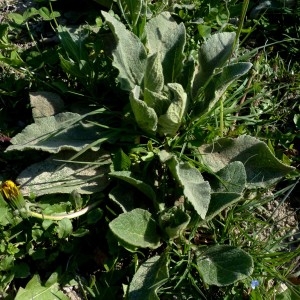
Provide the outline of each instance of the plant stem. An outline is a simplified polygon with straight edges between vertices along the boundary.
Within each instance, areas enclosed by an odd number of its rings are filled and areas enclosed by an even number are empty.
[[[57,215],[44,215],[43,213],[39,213],[28,210],[28,214],[29,216],[45,220],[52,220],[57,221],[61,220],[65,218],[71,219],[76,218],[88,212],[97,206],[101,201],[97,201],[93,203],[82,209],[78,211],[73,211],[69,213],[65,213]]]

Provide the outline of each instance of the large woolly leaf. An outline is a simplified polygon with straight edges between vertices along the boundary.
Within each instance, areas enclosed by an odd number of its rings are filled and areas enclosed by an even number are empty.
[[[157,233],[157,228],[156,223],[152,216],[148,211],[138,208],[128,212],[121,214],[115,219],[108,224],[111,230],[117,238],[120,243],[127,248],[134,250],[134,249],[139,247],[144,248],[149,248],[153,249],[157,248],[160,244],[160,239]]]
[[[164,83],[164,78],[162,66],[161,64],[160,53],[155,53],[148,57],[147,62],[145,75],[144,80],[144,88],[146,88],[154,92],[159,92],[163,89]]]
[[[147,47],[149,51],[149,54],[160,53],[162,63],[165,83],[176,82],[176,79],[182,70],[183,63],[184,57],[183,51],[186,39],[186,34],[185,27],[182,23],[178,24],[174,21],[169,12],[164,12],[153,18],[147,23],[145,28],[147,36]]]
[[[247,174],[247,184],[251,187],[266,187],[273,184],[293,170],[293,168],[284,164],[275,157],[265,143],[251,136],[244,135],[235,139],[227,138],[223,138],[210,145],[204,145],[199,148],[199,157],[203,163],[214,172],[217,172],[225,167],[230,163],[235,161],[239,161],[243,163]]]
[[[225,166],[225,167],[216,173],[216,177],[210,181],[211,186],[213,191],[216,192],[238,193],[242,193],[246,186],[247,174],[243,163],[239,161],[234,161]]]
[[[168,273],[167,262],[166,258],[163,254],[163,256],[156,256],[152,257],[143,263],[139,268],[135,274],[129,286],[128,295],[128,300],[159,300],[159,299],[156,293],[157,289],[161,286],[168,277]]]
[[[187,108],[187,96],[183,89],[181,85],[176,83],[169,83],[168,86],[171,92],[174,96],[170,105],[167,110],[165,114],[160,116],[158,120],[158,132],[163,135],[174,136],[177,132],[182,122],[182,120],[186,112]]]
[[[166,162],[168,166],[173,175],[183,187],[183,191],[185,196],[188,200],[193,206],[196,211],[201,217],[203,220],[205,217],[209,206],[210,200],[210,194],[211,190],[208,182],[204,180],[199,170],[191,166],[187,163],[179,163],[175,157],[173,157]]]
[[[204,44],[200,47],[198,55],[198,59],[199,63],[198,70],[196,74],[194,79],[192,88],[193,96],[196,97],[198,93],[200,88],[203,87],[213,74],[214,70],[223,66],[226,61],[229,57],[231,53],[235,38],[236,33],[232,32],[225,32],[221,33],[217,33],[208,38]]]
[[[204,90],[204,97],[200,97],[198,101],[202,101],[196,103],[197,111],[196,109],[195,113],[197,117],[197,114],[202,114],[206,111],[213,107],[216,103],[219,100],[230,84],[243,75],[247,73],[252,66],[252,63],[243,62],[230,65],[223,68],[221,72],[213,76],[212,78]]]
[[[27,168],[18,176],[17,181],[21,186],[21,190],[24,195],[28,195],[32,193],[38,196],[46,194],[61,193],[65,193],[70,194],[75,189],[82,194],[88,194],[102,190],[107,186],[108,182],[107,175],[109,171],[109,164],[111,163],[110,156],[102,152],[96,152],[89,150],[79,157],[77,161],[65,162],[68,160],[75,154],[71,151],[63,151],[50,157],[44,161],[32,165]]]
[[[59,95],[51,92],[41,91],[37,91],[39,92],[32,92],[29,94],[30,98],[30,102],[32,109],[32,114],[34,119],[52,116],[62,112],[64,105],[63,101],[62,100]]]
[[[159,116],[163,114],[167,111],[167,109],[171,103],[170,99],[162,92],[155,92],[145,88],[143,92],[144,98],[144,100],[148,107],[150,107],[154,109],[158,117]]]
[[[158,120],[155,110],[147,105],[145,101],[139,100],[140,88],[137,86],[131,91],[130,96],[130,101],[131,107],[138,125],[141,129],[148,133],[153,134],[156,132]]]
[[[62,150],[73,150],[78,151],[82,149],[99,138],[97,133],[98,129],[97,126],[89,124],[84,124],[79,121],[83,118],[78,114],[66,112],[57,115],[41,118],[37,118],[33,124],[29,125],[20,133],[11,139],[12,145],[9,146],[6,151],[18,150],[21,151],[31,149],[40,150],[52,153],[56,153]]]
[[[128,91],[132,90],[136,85],[140,85],[144,76],[146,66],[147,56],[146,51],[144,46],[138,38],[133,33],[126,29],[125,25],[106,12],[102,11],[102,14],[109,25],[114,35],[117,42],[117,46],[113,53],[113,66],[117,68],[119,71],[118,79],[121,85],[121,88]]]
[[[190,216],[179,207],[178,206],[174,206],[166,209],[160,213],[159,218],[159,224],[163,232],[166,233],[167,237],[171,239],[176,238],[185,230],[188,225],[190,221]]]
[[[197,261],[198,268],[201,275],[206,284],[211,285],[223,286],[231,284],[239,280],[241,280],[251,275],[253,271],[253,259],[249,254],[242,250],[233,246],[225,245],[217,245],[208,248],[205,252],[198,256]]]

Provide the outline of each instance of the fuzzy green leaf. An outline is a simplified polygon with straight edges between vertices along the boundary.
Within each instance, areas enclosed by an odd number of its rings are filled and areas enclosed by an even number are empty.
[[[202,114],[206,111],[214,107],[214,106],[224,93],[230,84],[240,77],[247,73],[253,65],[251,63],[243,62],[234,64],[230,65],[223,68],[221,72],[213,76],[211,80],[207,86],[204,90],[204,98],[201,102],[196,104],[197,108],[196,114]]]
[[[186,40],[186,34],[185,27],[183,23],[177,24],[169,12],[164,12],[151,19],[146,25],[147,43],[147,47],[149,50],[149,54],[159,53],[162,64],[165,84],[166,83],[176,82],[176,78],[180,75],[181,71],[182,71],[183,61],[185,57],[183,52]]]
[[[147,105],[144,101],[138,99],[139,97],[140,92],[140,88],[137,86],[131,91],[130,96],[130,101],[131,107],[138,125],[141,129],[148,133],[153,134],[156,132],[157,128],[158,119],[155,110]]]
[[[246,171],[243,163],[239,161],[234,161],[225,166],[225,167],[218,172],[217,171],[215,179],[210,181],[211,186],[213,191],[215,192],[240,193],[242,193],[246,186],[246,182],[247,178]]]
[[[160,53],[154,53],[154,54],[148,57],[147,60],[146,70],[144,78],[144,88],[146,88],[154,92],[158,92],[162,91],[164,84],[164,78],[162,66],[161,64]]]
[[[79,123],[79,122],[82,117],[78,114],[66,112],[53,116],[35,119],[35,123],[28,126],[20,133],[15,136],[11,139],[11,144],[5,151],[19,150],[17,151],[30,150],[40,150],[52,153],[56,153],[62,150],[73,150],[78,151],[82,149],[99,138],[97,133],[98,127],[95,125]]]
[[[165,113],[171,102],[165,94],[161,92],[159,93],[152,91],[148,90],[150,89],[145,88],[143,92],[144,92],[144,100],[148,107],[153,108],[158,116],[159,116]]]
[[[156,293],[157,289],[161,286],[168,277],[169,276],[168,271],[167,265],[167,261],[165,256],[154,256],[149,259],[141,265],[135,274],[129,286],[128,295],[128,300],[160,300]]]
[[[138,208],[128,212],[121,214],[115,219],[109,223],[109,227],[116,237],[121,244],[129,245],[131,247],[136,248],[140,247],[154,249],[160,246],[160,239],[157,233],[157,228],[156,223],[152,217],[151,213],[142,209]]]
[[[241,280],[251,275],[253,271],[253,260],[251,256],[244,251],[233,246],[225,245],[217,245],[208,248],[205,252],[198,256],[197,261],[198,268],[201,275],[206,284],[211,285],[223,286],[232,284],[237,281]]]
[[[210,186],[208,182],[204,180],[199,170],[193,167],[186,163],[179,163],[175,157],[173,157],[166,162],[172,174],[183,187],[183,191],[185,196],[188,200],[193,206],[196,211],[201,217],[204,220],[209,206],[210,200],[210,194],[211,190]]]
[[[59,95],[55,93],[43,91],[39,91],[37,92],[32,92],[29,94],[30,98],[30,104],[32,108],[32,114],[34,119],[52,116],[62,112],[64,105],[63,101]]]
[[[113,53],[113,66],[117,68],[119,71],[118,79],[121,85],[121,88],[130,92],[136,85],[140,85],[143,79],[146,66],[147,56],[146,51],[144,46],[138,38],[131,32],[126,29],[125,25],[110,15],[109,13],[102,11],[102,14],[109,25],[114,35],[117,42],[117,46]]]
[[[264,188],[275,183],[294,169],[291,167],[284,164],[276,158],[265,143],[253,137],[245,135],[242,135],[235,139],[227,138],[222,138],[218,140],[213,144],[200,146],[198,155],[200,160],[213,172],[218,172],[232,162],[239,161],[243,163],[247,174],[247,185],[251,188]]]
[[[159,216],[159,224],[163,232],[165,232],[169,238],[174,239],[172,238],[177,238],[186,228],[189,223],[190,219],[190,216],[178,207],[174,205],[174,207],[164,210]]]
[[[236,34],[233,32],[225,32],[221,33],[217,33],[208,38],[204,44],[200,47],[198,55],[199,66],[193,82],[192,91],[193,96],[196,97],[198,94],[200,88],[203,87],[213,74],[214,70],[217,68],[223,67],[224,64],[229,57],[231,53],[235,38]]]
[[[109,164],[111,163],[110,156],[100,151],[97,152],[89,150],[80,156],[78,161],[71,161],[67,162],[75,153],[71,151],[63,151],[50,157],[44,161],[33,164],[21,172],[16,181],[21,185],[21,190],[24,195],[29,195],[32,193],[38,196],[47,194],[62,193],[70,194],[75,189],[81,194],[89,194],[101,191],[108,185],[108,180],[107,175],[109,171]]]
[[[167,110],[165,114],[160,116],[158,120],[158,132],[163,135],[175,136],[180,126],[187,109],[187,95],[184,91],[181,85],[176,83],[169,83],[168,86],[171,92],[174,96],[170,105]]]

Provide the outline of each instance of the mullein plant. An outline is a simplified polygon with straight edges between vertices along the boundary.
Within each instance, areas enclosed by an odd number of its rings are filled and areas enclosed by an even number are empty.
[[[22,218],[34,217],[40,219],[46,219],[50,220],[57,221],[61,220],[65,218],[70,219],[76,218],[80,216],[85,214],[97,206],[101,201],[97,201],[79,210],[70,211],[69,213],[65,213],[52,215],[46,215],[42,213],[39,213],[30,209],[32,207],[38,207],[37,205],[26,201],[25,200],[18,186],[11,180],[7,180],[1,183],[0,192],[0,200],[6,201],[14,211],[18,212]]]

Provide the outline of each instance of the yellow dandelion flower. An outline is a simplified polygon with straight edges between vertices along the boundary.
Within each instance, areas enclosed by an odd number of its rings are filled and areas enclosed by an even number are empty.
[[[11,200],[13,198],[17,198],[20,194],[19,188],[16,185],[13,181],[9,180],[7,180],[1,184],[1,190],[4,196],[7,200]]]
[[[1,183],[0,191],[3,196],[14,209],[16,209],[20,210],[24,208],[25,208],[26,204],[22,194],[16,184],[12,181],[10,180],[8,180]]]

